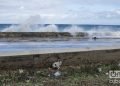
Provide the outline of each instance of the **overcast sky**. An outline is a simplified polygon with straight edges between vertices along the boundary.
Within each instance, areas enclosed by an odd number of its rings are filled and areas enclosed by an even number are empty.
[[[62,24],[120,24],[120,0],[0,0],[0,23],[20,23],[24,21],[30,17],[33,16],[40,16],[39,23],[43,23]]]

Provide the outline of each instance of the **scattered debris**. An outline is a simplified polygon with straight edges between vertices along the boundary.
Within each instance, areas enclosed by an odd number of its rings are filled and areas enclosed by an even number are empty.
[[[109,73],[106,73],[107,76]]]
[[[40,71],[35,72],[38,73],[38,74],[42,72]]]
[[[61,74],[60,70],[59,70],[62,64],[62,62],[59,58],[58,61],[54,62],[49,68],[49,75],[47,76],[52,77],[56,77],[54,78],[61,76]]]
[[[29,81],[31,80],[26,80],[27,83],[31,82]]]
[[[102,72],[102,68],[98,68],[98,71],[101,72]]]
[[[96,77],[100,77],[96,74],[95,75]]]
[[[61,72],[59,71],[58,71],[54,73],[54,76],[57,77],[61,76]]]
[[[62,61],[56,61],[58,62],[54,62],[52,65],[53,68],[57,68],[60,69],[61,64],[62,66]]]
[[[21,74],[25,71],[23,69],[19,69],[19,73]]]
[[[120,68],[120,63],[118,65]]]

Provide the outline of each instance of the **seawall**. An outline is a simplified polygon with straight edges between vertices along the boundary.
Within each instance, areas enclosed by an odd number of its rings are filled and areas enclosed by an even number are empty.
[[[45,38],[54,38],[67,37],[73,37],[74,35],[70,34],[72,33],[66,32],[0,32],[0,38],[30,38],[34,37]],[[75,35],[77,37],[86,37],[89,35],[87,33],[79,32],[80,33],[76,33],[76,35]]]

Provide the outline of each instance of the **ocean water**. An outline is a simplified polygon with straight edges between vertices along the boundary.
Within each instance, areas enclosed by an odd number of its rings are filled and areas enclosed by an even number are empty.
[[[79,32],[87,32],[90,36],[94,37],[93,36],[104,38],[102,39],[100,39],[94,40],[90,38],[90,39],[77,40],[61,41],[57,41],[37,42],[0,42],[0,52],[6,51],[4,52],[14,51],[12,52],[21,51],[19,52],[23,51],[32,50],[36,50],[38,49],[42,51],[44,49],[55,49],[74,48],[86,48],[109,47],[120,46],[120,25],[76,25],[66,24],[62,24],[48,25],[50,24],[39,25],[23,24],[24,25],[10,24],[0,24],[0,31],[3,32],[69,32],[74,35],[74,33]],[[105,37],[109,37],[109,39],[104,39]],[[113,39],[114,38],[116,39]]]
[[[77,25],[67,24],[41,24],[43,25],[37,24],[32,24],[26,23],[28,24],[19,24],[21,25],[15,24],[0,24],[0,31],[3,32],[69,32],[73,35],[75,35],[76,32],[84,32],[88,33],[90,37],[100,37],[98,38],[103,37],[101,38],[105,37],[116,38],[120,38],[120,25],[81,25],[75,24]]]
[[[81,49],[79,48],[94,48],[105,47],[109,47],[120,46],[120,40],[118,39],[105,39],[107,40],[101,39],[95,40],[89,39],[85,39],[87,40],[77,40],[61,41],[54,41],[50,42],[52,41],[44,42],[45,41],[41,42],[0,42],[0,51],[7,51],[5,52],[11,51],[15,51],[13,52],[20,51],[35,50],[41,50],[41,51],[45,49],[47,50],[48,49],[61,49],[70,48],[70,49],[74,48],[78,49],[77,48]]]

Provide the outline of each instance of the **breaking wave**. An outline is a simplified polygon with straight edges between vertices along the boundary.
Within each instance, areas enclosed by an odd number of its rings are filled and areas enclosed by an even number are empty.
[[[116,38],[120,38],[120,29],[115,30],[114,28],[104,27],[99,27],[101,26],[94,28],[96,27],[89,29],[87,29],[83,27],[81,27],[77,25],[73,25],[63,28],[62,29],[57,26],[58,25],[53,24],[49,25],[42,24],[40,25],[35,23],[39,20],[40,20],[40,16],[33,16],[31,17],[21,24],[19,25],[13,25],[9,27],[2,30],[1,32],[69,32],[73,35],[74,35],[78,32],[83,32],[88,33],[89,37],[100,37],[98,38],[102,37],[100,38],[105,37]]]

